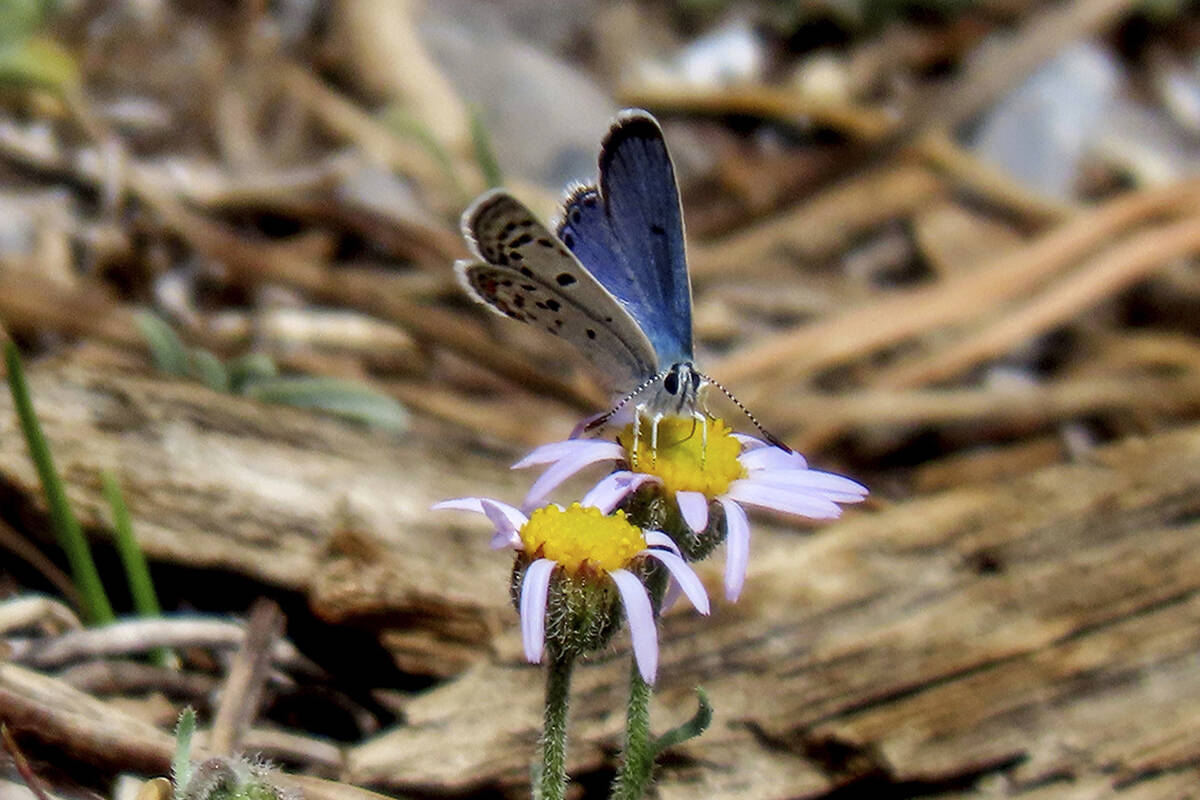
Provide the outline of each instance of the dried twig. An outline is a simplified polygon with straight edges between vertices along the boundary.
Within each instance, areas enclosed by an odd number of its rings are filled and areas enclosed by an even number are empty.
[[[196,647],[219,649],[233,649],[241,646],[247,634],[242,626],[230,621],[189,617],[127,620],[101,627],[69,632],[51,639],[41,640],[9,639],[12,662],[45,669],[59,667],[72,662],[93,658],[120,656],[148,652],[161,647],[177,649]],[[320,671],[287,640],[277,640],[271,649],[273,663],[293,670],[314,674]]]
[[[284,619],[278,606],[272,602],[261,599],[255,604],[246,627],[246,635],[232,663],[222,691],[210,738],[210,748],[218,754],[231,755],[239,749],[242,736],[257,713],[269,671],[273,646],[283,633]]]
[[[946,380],[986,360],[1000,356],[1022,343],[1059,326],[1093,305],[1122,291],[1174,259],[1200,253],[1200,218],[1195,217],[1144,231],[1109,249],[1027,301],[951,346],[911,363],[898,365],[872,377],[871,384],[883,388],[901,388]]]
[[[82,624],[72,608],[62,602],[52,598],[38,595],[24,595],[0,602],[0,633],[50,623],[59,628],[77,630],[82,628]]]
[[[823,368],[897,344],[922,333],[973,319],[1024,293],[1106,241],[1130,227],[1156,217],[1191,212],[1200,198],[1200,180],[1179,185],[1142,191],[1118,198],[1045,234],[1026,247],[1002,256],[983,268],[927,286],[890,293],[879,300],[853,308],[841,314],[801,326],[741,350],[709,367],[710,373],[726,382],[745,380],[755,375],[770,376],[774,386],[808,376]]]
[[[51,800],[34,771],[13,737],[11,732],[6,724],[0,722],[0,739],[3,743],[4,748],[13,760],[15,766],[22,779],[37,800]]]

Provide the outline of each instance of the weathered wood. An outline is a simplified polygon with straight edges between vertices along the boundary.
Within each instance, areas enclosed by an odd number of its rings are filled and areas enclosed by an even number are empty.
[[[1200,427],[1107,448],[1084,463],[1049,468],[1006,484],[956,491],[846,520],[811,537],[773,526],[756,525],[747,593],[736,607],[722,606],[711,620],[675,614],[667,620],[656,724],[675,724],[690,711],[689,686],[704,685],[718,712],[712,731],[680,748],[658,785],[662,798],[726,797],[761,798],[817,797],[857,780],[865,787],[906,786],[915,793],[964,789],[962,796],[1180,797],[1179,786],[1196,781],[1200,746],[1200,595]],[[407,707],[407,724],[349,752],[352,776],[408,786],[469,786],[487,774],[519,781],[536,734],[539,677],[506,663],[480,667]],[[619,740],[623,658],[581,669],[574,718],[574,770],[598,768]]]
[[[332,619],[383,616],[375,623],[399,636],[418,631],[426,657],[406,666],[439,674],[453,673],[488,654],[488,639],[512,613],[504,591],[510,565],[486,549],[486,532],[459,526],[453,516],[429,510],[438,499],[490,491],[509,502],[519,499],[522,488],[506,466],[513,456],[482,458],[462,443],[419,432],[407,437],[384,435],[296,409],[260,404],[208,391],[197,384],[94,370],[74,364],[33,365],[30,381],[35,404],[72,502],[84,525],[101,534],[107,527],[108,509],[100,490],[99,470],[114,469],[134,515],[135,532],[149,558],[233,571],[269,584],[307,593],[317,613]],[[43,507],[42,496],[6,391],[0,393],[0,484],[35,508]]]
[[[718,715],[710,732],[676,750],[658,782],[661,798],[815,798],[856,782],[866,796],[1178,798],[1194,794],[1200,745],[1200,426],[1097,450],[1086,462],[1044,468],[1016,480],[956,490],[849,517],[812,535],[775,521],[755,520],[748,587],[739,605],[718,604],[711,619],[680,609],[666,619],[654,725],[661,730],[691,714],[695,684],[708,689]],[[95,474],[100,466],[120,465],[139,536],[151,556],[235,570],[263,582],[309,593],[319,610],[376,626],[410,664],[458,677],[407,703],[402,724],[346,751],[348,778],[401,791],[462,792],[478,786],[521,785],[538,735],[541,671],[524,665],[506,587],[510,561],[486,548],[486,533],[468,519],[426,510],[438,498],[472,493],[515,499],[528,481],[503,469],[506,458],[470,454],[464,443],[384,438],[295,410],[261,406],[146,377],[97,374],[75,366],[48,365],[32,371],[36,403],[75,503],[93,525],[102,506]],[[572,772],[581,774],[607,765],[620,741],[629,641],[619,635],[610,653],[580,668],[574,692]],[[35,480],[4,398],[0,400],[0,484],[37,506]],[[699,569],[714,597],[719,596],[720,554]]]

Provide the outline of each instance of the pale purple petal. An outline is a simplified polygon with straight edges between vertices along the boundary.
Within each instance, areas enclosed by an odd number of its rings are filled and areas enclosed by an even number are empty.
[[[609,416],[609,412],[597,412],[580,421],[573,429],[568,438],[571,440],[577,439],[585,433],[595,424],[605,419]]]
[[[557,564],[549,559],[538,559],[527,568],[522,583],[520,602],[520,613],[524,651],[526,659],[531,663],[540,663],[544,646],[545,619],[549,585],[552,573]]]
[[[621,470],[610,474],[600,481],[586,494],[581,502],[584,507],[596,507],[605,514],[609,514],[622,500],[646,482],[657,482],[661,480],[655,476],[643,473],[636,473],[626,470]]]
[[[464,510],[486,515],[496,526],[496,531],[490,542],[491,549],[502,549],[506,547],[521,549],[522,545],[517,532],[529,519],[518,509],[510,505],[489,498],[475,497],[467,497],[442,501],[432,506],[432,510]]]
[[[814,492],[828,499],[845,503],[861,502],[869,493],[867,488],[848,478],[831,473],[814,470],[800,469],[766,469],[753,471],[748,478],[755,482]]]
[[[746,504],[814,519],[833,519],[841,515],[841,508],[832,501],[806,493],[770,485],[760,484],[748,478],[731,483],[726,496]]]
[[[576,446],[552,465],[535,481],[522,503],[522,508],[527,509],[539,506],[552,491],[564,481],[592,463],[605,460],[617,460],[623,457],[624,449],[612,442],[595,441],[577,442],[570,443]]]
[[[644,586],[632,573],[622,569],[617,569],[609,573],[616,584],[621,595],[630,630],[634,657],[642,677],[648,684],[653,684],[657,672],[658,650],[657,633],[651,605]]]
[[[725,592],[726,598],[731,602],[736,602],[744,585],[749,556],[750,540],[750,531],[747,517],[743,509],[734,500],[724,497],[719,499],[725,513],[727,536],[726,534]]]
[[[496,526],[496,531],[490,542],[491,549],[501,549],[507,547],[518,549],[523,549],[523,544],[519,534],[520,529],[528,522],[528,518],[516,508],[494,500],[483,499],[481,503],[482,508],[487,517]]]
[[[647,549],[639,554],[657,559],[667,568],[672,577],[693,605],[701,614],[708,615],[710,611],[709,600],[705,589],[699,578],[683,559],[673,553],[661,550],[653,550]]]
[[[675,542],[665,533],[658,531],[645,531],[644,538],[648,546],[665,548],[678,555],[682,554]]]
[[[775,446],[757,448],[744,452],[738,457],[738,461],[748,470],[767,469],[803,469],[807,467],[807,462],[799,452],[787,452]]]
[[[480,497],[465,497],[440,501],[431,506],[431,510],[461,510],[484,514],[482,506],[482,500],[487,499]]]
[[[537,447],[513,465],[510,469],[520,469],[536,465],[552,463],[570,455],[579,450],[588,448],[598,444],[606,444],[617,446],[613,443],[590,439],[586,440],[570,439],[550,443]]]
[[[682,594],[682,590],[678,582],[673,579],[668,579],[667,587],[660,608],[660,613],[666,613],[675,603]]]
[[[688,526],[695,533],[702,533],[708,525],[708,499],[703,493],[690,491],[676,491],[676,499],[681,515]]]
[[[731,435],[743,446],[744,450],[756,449],[762,447],[771,446],[767,442],[745,434],[734,432]]]

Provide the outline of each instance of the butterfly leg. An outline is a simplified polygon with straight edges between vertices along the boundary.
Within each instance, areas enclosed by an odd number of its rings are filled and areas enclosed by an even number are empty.
[[[659,421],[665,416],[661,413],[656,413],[651,416],[651,446],[652,466],[656,464],[657,454],[657,448]]]
[[[637,471],[639,453],[641,422],[644,409],[644,405],[639,405],[635,407],[633,425],[633,441],[631,450],[630,467],[633,471]]]
[[[700,422],[702,437],[702,441],[700,465],[702,470],[705,468],[706,464],[708,438],[707,415],[698,410],[693,412],[693,417]]]

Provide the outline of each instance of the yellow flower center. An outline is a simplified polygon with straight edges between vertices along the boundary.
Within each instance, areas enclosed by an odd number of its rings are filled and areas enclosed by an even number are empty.
[[[570,573],[576,572],[585,562],[608,571],[626,567],[635,555],[647,547],[642,531],[627,521],[624,512],[619,510],[607,517],[598,509],[575,503],[565,510],[553,505],[546,506],[533,512],[528,521],[520,530],[520,536],[527,552],[534,553],[540,550],[543,557],[554,560]]]
[[[712,498],[724,493],[731,482],[745,476],[745,470],[737,459],[741,451],[741,445],[721,418],[708,418],[706,437],[700,421],[690,417],[669,416],[658,421],[657,452],[651,446],[652,422],[647,418],[642,418],[637,453],[633,454],[633,428],[630,424],[618,436],[618,441],[626,450],[629,462],[639,472],[655,475],[662,480],[665,489],[672,494],[678,491],[695,491]]]

